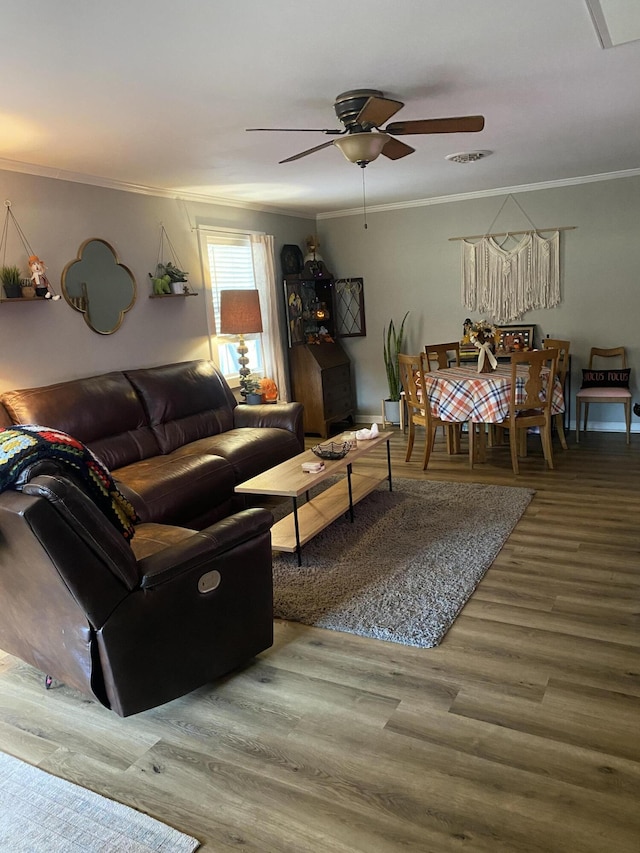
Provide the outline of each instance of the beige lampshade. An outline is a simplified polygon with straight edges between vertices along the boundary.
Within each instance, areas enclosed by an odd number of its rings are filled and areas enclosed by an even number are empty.
[[[388,134],[380,132],[362,132],[347,135],[333,141],[333,144],[340,149],[346,158],[353,163],[365,165],[378,157],[386,144],[391,138]]]
[[[260,308],[259,295],[258,291],[254,289],[247,289],[239,290],[225,289],[220,291],[220,325],[219,334],[242,335],[262,332],[263,330]]]

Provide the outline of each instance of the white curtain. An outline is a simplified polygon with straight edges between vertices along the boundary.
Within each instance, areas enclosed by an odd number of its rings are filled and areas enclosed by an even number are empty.
[[[265,363],[265,376],[273,378],[277,385],[280,401],[290,401],[290,396],[287,363],[282,331],[279,294],[276,282],[274,245],[274,236],[266,234],[252,234],[250,236],[256,285],[260,295],[263,326],[263,344]]]

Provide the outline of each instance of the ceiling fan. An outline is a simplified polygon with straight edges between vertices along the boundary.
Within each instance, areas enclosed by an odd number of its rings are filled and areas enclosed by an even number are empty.
[[[326,142],[280,161],[284,163],[296,160],[332,145],[338,147],[349,161],[363,168],[381,154],[393,160],[399,159],[412,153],[415,149],[394,137],[403,135],[472,132],[482,131],[485,117],[479,115],[447,118],[399,121],[380,127],[404,106],[402,102],[384,97],[381,91],[371,89],[358,89],[339,94],[334,103],[335,114],[345,127],[340,129],[280,128],[249,128],[248,131],[313,132],[339,136],[340,138]]]

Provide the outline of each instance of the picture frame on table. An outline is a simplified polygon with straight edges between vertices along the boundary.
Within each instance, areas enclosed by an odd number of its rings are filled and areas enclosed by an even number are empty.
[[[524,350],[533,349],[534,347],[535,325],[507,325],[499,327],[499,340],[497,349],[498,353],[507,353]]]

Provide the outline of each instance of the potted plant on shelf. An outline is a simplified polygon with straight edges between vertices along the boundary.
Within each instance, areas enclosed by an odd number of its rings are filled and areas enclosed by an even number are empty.
[[[409,312],[407,311],[402,320],[400,327],[396,330],[393,320],[390,320],[389,325],[385,328],[383,337],[384,349],[384,359],[389,393],[387,398],[383,401],[383,417],[386,423],[400,424],[400,400],[401,384],[399,371],[398,356],[402,351],[404,340],[404,327]]]
[[[180,295],[188,291],[187,277],[189,273],[180,269],[171,262],[167,262],[166,264],[158,263],[155,276],[149,273],[153,286],[153,291],[155,295],[171,294]]]
[[[245,396],[245,402],[250,405],[254,405],[262,403],[262,398],[261,377],[250,376],[246,377],[244,384]]]
[[[20,269],[15,266],[2,266],[0,269],[0,276],[7,298],[14,298],[22,296],[21,277]]]

